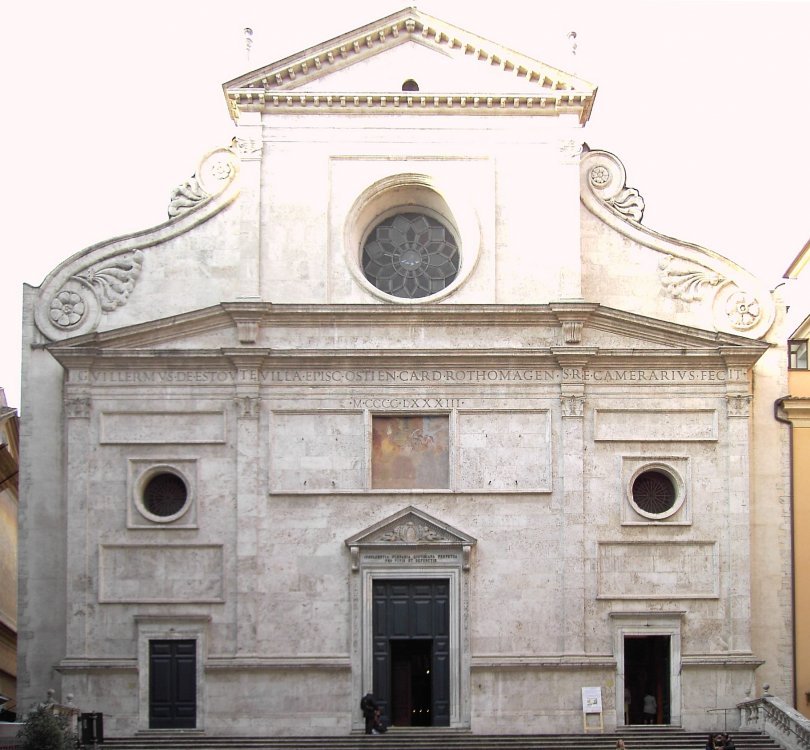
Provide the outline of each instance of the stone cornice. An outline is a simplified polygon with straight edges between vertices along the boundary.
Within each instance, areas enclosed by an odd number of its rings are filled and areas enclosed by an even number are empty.
[[[731,362],[717,349],[704,351],[577,348],[562,351],[555,348],[492,349],[488,348],[415,350],[405,347],[386,349],[323,349],[239,351],[229,349],[183,350],[95,350],[90,357],[87,351],[76,351],[60,347],[49,350],[64,367],[71,369],[138,369],[171,368],[186,370],[288,369],[326,369],[343,368],[366,369],[384,368],[413,370],[433,367],[486,369],[496,368],[564,368],[574,366],[598,368],[611,367],[621,369],[654,369],[751,367],[763,352],[753,347],[737,354]]]
[[[552,92],[546,95],[506,94],[482,92],[450,93],[359,93],[355,92],[267,94],[263,92],[238,91],[229,93],[231,109],[238,108],[239,112],[259,112],[270,114],[355,114],[394,115],[398,114],[419,115],[500,115],[545,116],[576,115],[581,125],[586,121],[593,103],[593,95],[582,92]]]
[[[231,116],[236,121],[243,111],[289,111],[313,113],[335,111],[387,113],[408,112],[455,114],[475,113],[492,114],[554,115],[574,112],[582,125],[589,119],[597,87],[587,81],[421,12],[411,7],[229,81],[223,87]],[[538,93],[506,95],[482,92],[434,92],[414,95],[393,92],[314,94],[298,90],[307,83],[372,57],[385,50],[410,41],[429,47],[456,59],[472,60],[482,65],[494,66],[519,82],[524,90],[527,83]]]
[[[403,326],[441,327],[538,328],[559,329],[559,335],[549,343],[549,348],[570,353],[578,351],[576,345],[566,345],[563,326],[578,321],[588,328],[635,338],[651,345],[639,351],[655,351],[665,357],[668,349],[685,355],[684,349],[694,349],[695,353],[713,351],[729,356],[736,352],[744,357],[764,352],[769,344],[729,333],[706,331],[590,303],[554,303],[543,305],[277,305],[270,303],[240,303],[232,302],[110,331],[91,333],[48,345],[48,349],[63,356],[84,353],[96,357],[103,352],[130,350],[133,357],[148,356],[147,350],[172,341],[180,342],[198,334],[250,325],[260,328],[280,328],[373,327],[381,329]],[[526,351],[522,348],[500,352],[519,355]],[[178,353],[191,354],[187,349],[177,349]],[[634,347],[627,355],[634,355],[639,349]]]
[[[593,655],[585,654],[559,655],[528,655],[495,654],[491,655],[475,655],[471,657],[470,669],[524,669],[528,668],[549,670],[572,669],[613,669],[616,665],[616,658],[610,655]]]

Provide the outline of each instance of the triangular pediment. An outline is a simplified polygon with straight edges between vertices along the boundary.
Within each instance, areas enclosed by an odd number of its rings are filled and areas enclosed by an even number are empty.
[[[378,522],[346,540],[345,544],[351,548],[404,546],[414,546],[431,547],[435,546],[468,547],[476,543],[476,539],[455,528],[412,506],[408,506],[400,511]]]
[[[284,111],[329,112],[333,104],[341,109],[395,112],[401,104],[411,112],[466,111],[473,108],[487,115],[519,110],[524,114],[576,113],[583,124],[589,117],[597,87],[583,79],[410,7],[229,81],[223,87],[234,120],[244,111]],[[416,81],[418,91],[403,89],[404,81]]]

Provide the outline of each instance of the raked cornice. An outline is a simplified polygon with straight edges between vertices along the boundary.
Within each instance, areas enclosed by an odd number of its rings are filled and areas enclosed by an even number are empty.
[[[391,15],[227,82],[223,87],[231,116],[236,122],[242,112],[348,113],[369,112],[380,114],[501,114],[542,115],[575,114],[582,125],[590,118],[597,87],[587,81],[424,13],[411,6]],[[297,91],[305,84],[409,41],[434,48],[456,59],[472,59],[483,65],[496,66],[504,74],[536,86],[537,93],[494,94],[483,91],[453,92],[351,92],[317,93]]]
[[[274,305],[270,303],[232,302],[114,330],[92,333],[47,345],[49,352],[66,367],[152,367],[159,363],[187,367],[334,367],[336,362],[348,367],[384,367],[471,366],[600,366],[609,362],[611,366],[654,367],[752,366],[769,347],[766,343],[731,334],[705,331],[589,303],[553,303],[548,305],[480,307],[476,306],[424,305],[406,308],[378,305]],[[498,329],[536,330],[535,343],[529,347],[517,340],[512,348],[481,346],[479,338],[457,339],[448,347],[414,350],[399,340],[398,332],[416,326],[480,331],[487,328]],[[346,334],[374,329],[394,331],[390,347],[371,346],[337,350],[333,344],[333,332],[342,330]],[[624,336],[627,344],[603,347],[583,345],[581,337],[586,330]],[[307,347],[295,348],[288,344],[302,329],[330,332],[321,340],[309,340]],[[571,322],[582,324],[574,342],[569,335]],[[250,329],[251,341],[245,342],[245,329]]]
[[[776,318],[776,305],[772,294],[763,282],[732,261],[706,248],[665,236],[641,225],[644,203],[637,189],[627,186],[624,166],[616,156],[606,151],[586,149],[581,155],[580,168],[581,200],[591,213],[625,237],[661,254],[658,266],[659,279],[663,293],[691,305],[703,305],[709,309],[715,329],[761,339],[767,334]]]
[[[50,272],[40,287],[34,309],[35,324],[46,340],[57,341],[97,330],[101,317],[125,305],[137,285],[143,266],[148,264],[148,249],[172,239],[211,219],[239,195],[239,148],[235,146],[214,149],[202,158],[194,175],[173,191],[169,209],[169,220],[157,226],[95,244],[71,256]]]

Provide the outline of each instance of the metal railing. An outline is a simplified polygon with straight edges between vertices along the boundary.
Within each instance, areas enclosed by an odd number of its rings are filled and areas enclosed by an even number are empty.
[[[706,709],[706,713],[710,714],[715,713],[723,712],[723,731],[727,732],[731,729],[732,731],[739,727],[740,723],[740,717],[739,719],[740,709],[738,706],[731,706],[733,707]],[[730,729],[728,724],[728,712],[733,712],[735,716],[735,719],[731,728]]]

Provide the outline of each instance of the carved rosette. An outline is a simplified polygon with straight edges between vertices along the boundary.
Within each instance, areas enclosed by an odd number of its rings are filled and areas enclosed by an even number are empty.
[[[644,200],[636,189],[625,185],[626,175],[623,165],[614,157],[606,152],[590,153],[587,183],[592,193],[607,206],[625,218],[637,223],[642,221],[644,206]]]
[[[172,191],[168,208],[168,215],[172,219],[182,215],[195,208],[205,201],[221,193],[232,181],[238,172],[238,157],[236,151],[239,147],[238,140],[232,148],[219,148],[205,155],[200,162],[194,175],[186,180]]]

